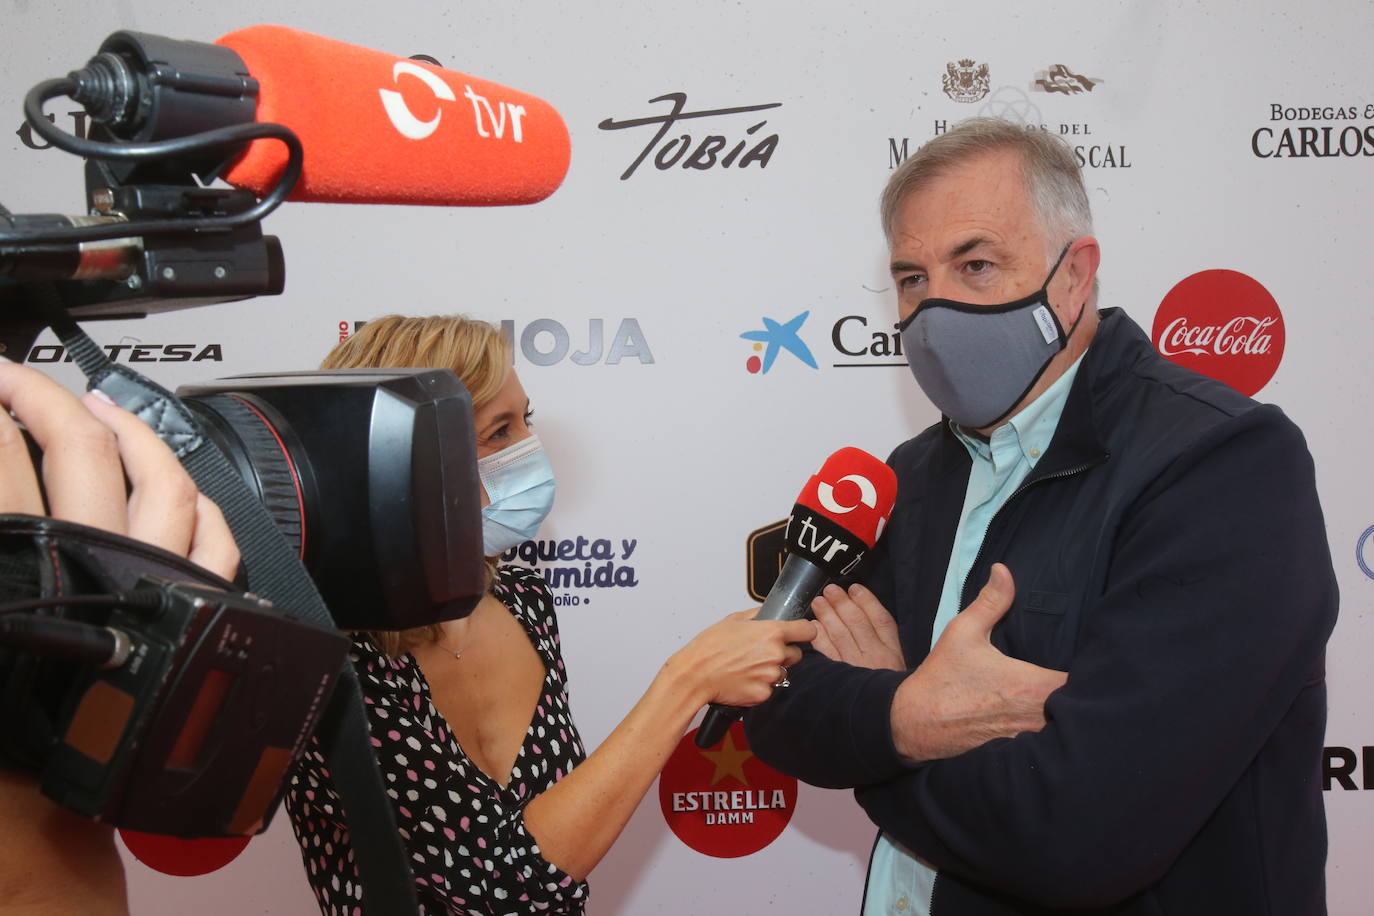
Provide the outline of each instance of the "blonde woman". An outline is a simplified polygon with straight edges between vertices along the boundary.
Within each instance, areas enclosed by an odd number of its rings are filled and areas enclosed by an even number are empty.
[[[593,754],[586,755],[570,713],[553,599],[541,575],[525,568],[496,565],[500,553],[532,537],[553,502],[552,468],[530,426],[531,413],[505,340],[492,325],[458,316],[392,317],[371,321],[327,356],[322,368],[440,367],[452,369],[471,393],[482,486],[484,550],[491,568],[490,588],[469,617],[400,633],[373,633],[356,636],[353,657],[366,697],[376,753],[410,857],[423,910],[454,914],[583,913],[587,896],[586,876],[609,849],[696,713],[708,701],[740,706],[762,703],[816,630],[810,621],[756,621],[737,613],[707,629],[668,659],[628,715]],[[339,804],[319,753],[307,753],[287,799],[310,879],[323,912],[351,912],[364,901]]]

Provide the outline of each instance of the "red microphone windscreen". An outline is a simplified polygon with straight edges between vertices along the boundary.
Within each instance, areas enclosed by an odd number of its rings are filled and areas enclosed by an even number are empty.
[[[837,451],[829,457],[818,472],[806,484],[797,500],[797,504],[829,519],[864,542],[867,547],[873,547],[890,515],[895,502],[897,486],[895,472],[882,461],[860,449],[847,447]]]
[[[569,165],[570,143],[566,124],[549,104],[533,96],[465,74],[279,26],[263,25],[232,32],[216,42],[237,52],[261,87],[255,121],[281,123],[297,133],[304,149],[303,175],[289,199],[320,202],[489,206],[532,203],[547,197],[561,184]],[[264,195],[275,185],[288,159],[284,145],[274,140],[256,140],[222,177],[231,184]]]

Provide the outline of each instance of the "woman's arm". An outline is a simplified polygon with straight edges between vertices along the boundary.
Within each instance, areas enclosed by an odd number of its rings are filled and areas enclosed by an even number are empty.
[[[735,706],[754,706],[770,697],[784,667],[795,663],[802,653],[793,643],[810,641],[817,633],[812,621],[752,621],[753,611],[731,615],[704,631],[666,661],[631,712],[584,762],[529,803],[524,812],[525,828],[534,837],[544,858],[577,879],[584,879],[609,849],[677,745],[696,712],[709,701]]]

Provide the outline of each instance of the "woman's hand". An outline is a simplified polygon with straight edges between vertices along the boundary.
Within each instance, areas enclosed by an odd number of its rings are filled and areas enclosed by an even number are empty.
[[[795,643],[809,642],[816,637],[816,625],[808,620],[776,621],[755,621],[757,609],[732,614],[702,632],[665,663],[665,669],[689,680],[702,697],[701,705],[711,702],[734,706],[752,706],[763,702],[771,696],[775,686],[785,678],[785,669],[801,659],[801,650]]]

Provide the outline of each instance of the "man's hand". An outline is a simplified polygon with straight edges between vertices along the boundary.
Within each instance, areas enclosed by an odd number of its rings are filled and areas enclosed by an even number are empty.
[[[992,566],[988,582],[973,602],[950,622],[924,662],[901,684],[892,703],[891,718],[894,741],[900,755],[915,763],[955,756],[995,738],[1010,737],[1025,731],[1039,731],[1045,724],[1043,709],[1047,696],[1067,681],[1067,674],[1008,657],[991,645],[990,631],[1012,605],[1015,588],[1009,568],[999,563]]]
[[[225,578],[233,578],[239,559],[238,549],[218,507],[200,492],[171,451],[146,424],[93,391],[78,399],[42,373],[17,364],[0,362],[0,512],[46,515],[141,540],[183,556]],[[12,410],[42,450],[42,492],[20,431],[4,408]]]
[[[828,658],[855,666],[873,669],[907,670],[899,639],[897,626],[891,615],[872,592],[858,584],[851,585],[847,592],[836,585],[830,584],[811,603],[819,630],[812,646]]]

